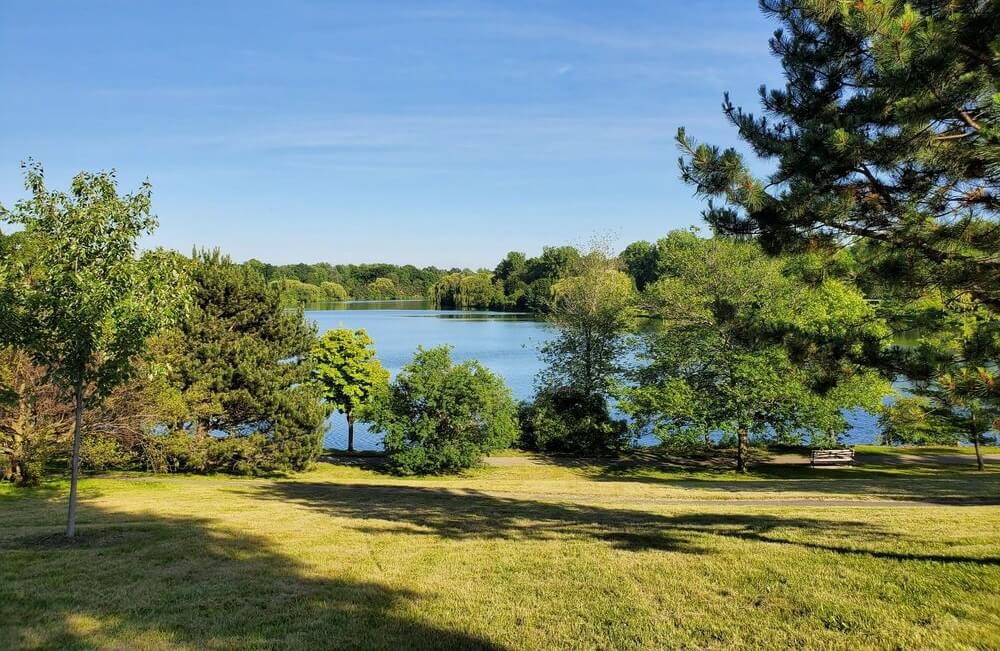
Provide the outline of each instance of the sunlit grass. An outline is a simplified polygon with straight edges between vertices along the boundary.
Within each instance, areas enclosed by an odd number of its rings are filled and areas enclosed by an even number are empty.
[[[82,482],[81,539],[69,545],[60,538],[66,488],[60,481],[32,491],[0,488],[0,648],[643,648],[988,648],[1000,645],[1000,513],[997,471],[880,467],[826,470],[758,471],[743,479],[727,471],[690,471],[523,457],[508,465],[489,466],[458,477],[403,479],[386,476],[365,466],[322,465],[312,472],[280,479],[111,475]]]

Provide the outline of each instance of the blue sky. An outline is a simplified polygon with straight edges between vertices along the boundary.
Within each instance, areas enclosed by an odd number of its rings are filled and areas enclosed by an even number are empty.
[[[2,0],[0,16],[0,202],[9,203],[24,195],[18,161],[30,156],[44,163],[50,185],[63,186],[78,170],[116,168],[125,190],[147,177],[153,182],[159,232],[145,243],[188,251],[192,245],[218,246],[239,260],[254,257],[274,263],[380,261],[445,266],[492,267],[508,249],[537,253],[544,244],[584,243],[595,234],[612,234],[620,245],[699,222],[700,203],[678,179],[673,135],[681,124],[700,140],[732,145],[736,138],[718,109],[725,89],[743,106],[755,106],[758,85],[780,83],[780,69],[766,49],[773,28],[751,0],[496,2],[351,2],[313,1],[170,2]]]

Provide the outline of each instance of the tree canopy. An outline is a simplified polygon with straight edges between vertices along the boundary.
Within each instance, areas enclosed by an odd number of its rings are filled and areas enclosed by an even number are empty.
[[[15,246],[25,246],[25,251],[9,251],[0,260],[0,276],[4,285],[4,344],[22,349],[74,403],[74,427],[67,537],[75,534],[76,497],[84,412],[88,403],[96,404],[135,373],[137,356],[144,352],[149,337],[177,317],[184,304],[186,284],[175,255],[156,250],[136,257],[138,238],[153,231],[157,222],[151,211],[151,187],[147,181],[135,194],[119,195],[115,172],[81,173],[73,178],[69,192],[48,191],[40,165],[27,163],[25,185],[31,196],[10,209],[0,206],[0,220],[25,227]]]
[[[762,0],[762,11],[783,23],[769,44],[780,61],[787,80],[783,89],[760,88],[761,117],[744,111],[725,99],[724,112],[753,153],[772,164],[774,171],[762,179],[753,173],[737,151],[695,143],[682,128],[678,133],[683,178],[701,195],[722,201],[709,207],[704,216],[719,233],[756,237],[768,251],[793,251],[863,242],[873,245],[872,262],[880,265],[880,275],[912,288],[948,287],[965,291],[995,309],[1000,306],[1000,196],[1000,4],[995,0],[842,2],[838,0]]]
[[[312,381],[312,352],[316,338],[314,327],[303,320],[301,311],[283,308],[277,288],[270,287],[258,273],[215,252],[198,252],[190,270],[194,281],[193,309],[177,328],[164,334],[157,343],[158,358],[170,369],[170,382],[181,391],[189,411],[189,421],[194,437],[220,432],[233,439],[257,434],[264,438],[267,461],[259,463],[259,469],[290,467],[303,468],[313,461],[320,450],[327,411],[318,388]]]
[[[502,379],[476,361],[453,363],[449,346],[428,349],[418,348],[413,360],[400,371],[372,418],[374,431],[384,432],[384,446],[393,468],[402,474],[454,472],[475,465],[483,455],[492,450],[510,446],[517,437],[516,407],[510,391]]]
[[[677,232],[668,237],[664,249],[667,274],[647,289],[643,299],[650,312],[662,319],[658,327],[647,333],[633,385],[621,391],[621,408],[665,440],[674,437],[705,437],[716,431],[738,436],[737,469],[744,470],[749,435],[793,439],[804,433],[828,442],[848,427],[841,411],[856,407],[877,409],[881,397],[889,391],[888,383],[868,368],[880,356],[889,332],[858,291],[846,283],[827,279],[814,287],[787,273],[782,261],[767,257],[755,244],[716,238],[705,241],[688,232]]]
[[[327,331],[318,341],[312,352],[314,363],[313,376],[322,388],[324,400],[335,410],[346,415],[348,426],[348,451],[354,451],[353,431],[355,419],[359,411],[369,405],[378,392],[388,384],[389,374],[375,357],[374,342],[363,329],[353,330],[340,328]]]

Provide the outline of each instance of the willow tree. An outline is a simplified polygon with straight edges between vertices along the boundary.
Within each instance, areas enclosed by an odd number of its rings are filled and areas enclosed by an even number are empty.
[[[69,192],[48,191],[40,165],[28,162],[25,176],[30,198],[20,201],[11,209],[0,207],[0,220],[23,226],[23,246],[30,247],[31,255],[9,255],[0,260],[0,274],[9,288],[4,320],[17,326],[3,329],[8,344],[26,351],[72,403],[74,416],[70,491],[66,535],[73,538],[76,528],[77,490],[84,409],[97,403],[134,374],[136,357],[143,352],[148,338],[177,316],[186,291],[182,272],[174,256],[156,250],[137,257],[138,238],[154,231],[157,221],[151,213],[151,185],[145,181],[135,194],[119,195],[115,172],[81,173],[73,178]]]
[[[738,151],[695,143],[681,128],[677,137],[682,151],[681,174],[702,195],[722,202],[710,205],[704,216],[719,233],[756,237],[769,252],[861,243],[874,248],[881,275],[906,288],[948,287],[966,292],[995,310],[1000,306],[1000,87],[1000,4],[997,0],[913,1],[761,0],[762,11],[783,24],[770,41],[771,51],[779,58],[787,81],[782,89],[759,89],[763,115],[755,115],[735,106],[726,95],[723,110],[747,146],[774,170],[764,178],[753,174]]]

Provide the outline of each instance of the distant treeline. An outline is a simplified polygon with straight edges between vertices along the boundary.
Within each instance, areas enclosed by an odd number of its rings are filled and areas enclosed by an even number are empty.
[[[418,268],[412,265],[396,265],[383,263],[361,264],[340,264],[334,265],[329,263],[274,265],[251,259],[242,265],[261,274],[265,280],[280,289],[283,303],[296,305],[353,299],[360,300],[381,300],[432,297],[432,289],[442,278],[451,273],[464,273],[458,269],[445,270],[434,267]]]
[[[313,304],[332,301],[426,298],[445,309],[492,309],[545,313],[550,311],[554,284],[563,278],[574,275],[582,254],[575,246],[546,246],[540,255],[528,258],[524,252],[510,251],[493,270],[446,269],[382,263],[333,265],[328,263],[273,265],[252,259],[243,264],[262,275],[267,282],[279,288],[283,303],[290,305]],[[661,242],[638,241],[627,246],[618,257],[620,269],[630,276],[639,291],[659,276]]]

